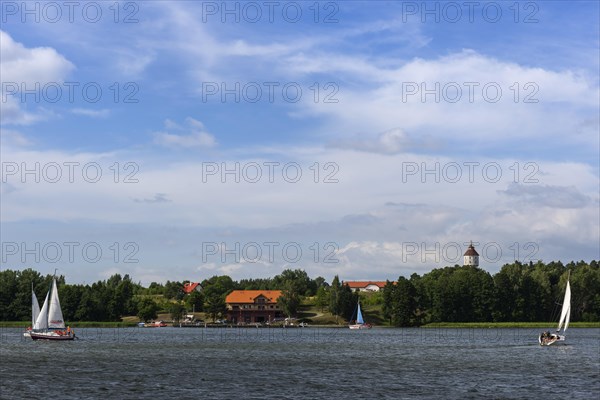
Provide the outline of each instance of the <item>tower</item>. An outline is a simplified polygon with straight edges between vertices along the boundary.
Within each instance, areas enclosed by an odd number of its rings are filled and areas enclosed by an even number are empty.
[[[473,245],[472,240],[467,250],[464,254],[464,260],[463,265],[466,266],[471,266],[478,267],[479,263],[479,255],[475,249]]]

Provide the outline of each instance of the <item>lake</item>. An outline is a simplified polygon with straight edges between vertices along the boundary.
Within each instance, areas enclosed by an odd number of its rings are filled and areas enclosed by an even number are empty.
[[[567,346],[540,347],[537,342],[538,329],[377,329],[358,331],[343,329],[308,327],[295,329],[273,328],[97,328],[75,329],[80,339],[70,342],[35,342],[23,337],[21,328],[0,328],[0,397],[4,399],[36,399],[49,398],[72,399],[137,399],[165,397],[179,399],[329,399],[364,398],[391,399],[591,399],[600,397],[600,329],[569,329]]]

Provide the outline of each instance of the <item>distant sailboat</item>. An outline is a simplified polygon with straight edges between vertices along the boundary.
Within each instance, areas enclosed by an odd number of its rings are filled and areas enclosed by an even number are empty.
[[[351,329],[370,329],[371,325],[367,323],[365,323],[361,310],[360,303],[358,303],[357,306],[356,319],[354,324],[350,324],[349,327]]]
[[[74,332],[70,328],[66,328],[64,321],[57,290],[56,279],[54,278],[50,289],[46,296],[43,306],[40,311],[38,302],[32,288],[32,319],[33,325],[24,335],[30,337],[34,340],[73,340],[75,336]]]
[[[538,340],[541,346],[545,346],[544,345],[548,346],[554,344],[558,342],[564,342],[566,339],[565,333],[568,327],[570,321],[571,305],[571,292],[569,279],[570,277],[570,272],[568,277],[562,307],[560,316],[558,326],[555,333],[546,332],[540,333]],[[564,334],[560,335],[561,328],[563,333]]]

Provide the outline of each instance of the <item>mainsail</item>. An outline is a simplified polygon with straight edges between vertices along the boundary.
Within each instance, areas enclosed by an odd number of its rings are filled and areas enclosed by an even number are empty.
[[[564,298],[560,317],[557,329],[557,333],[560,331],[564,323],[564,328],[563,333],[567,330],[569,323],[570,319],[571,301],[571,293],[570,284],[567,279],[567,284]]]
[[[356,322],[358,324],[364,324],[364,320],[362,314],[360,306],[360,303],[358,303],[357,315]]]
[[[41,330],[48,329],[48,311],[49,295],[50,293],[48,292],[41,310],[38,315],[33,327],[31,327],[35,330]]]
[[[39,314],[40,314],[40,309],[38,300],[33,289],[33,283],[32,285],[32,328],[35,328],[35,324]]]
[[[48,313],[48,329],[64,329],[65,325],[58,295],[56,281],[54,278],[51,292],[50,303]]]

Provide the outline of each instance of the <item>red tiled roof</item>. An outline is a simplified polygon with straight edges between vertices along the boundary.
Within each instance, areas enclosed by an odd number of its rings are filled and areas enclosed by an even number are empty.
[[[266,298],[268,303],[276,303],[278,298],[282,295],[282,290],[234,290],[225,299],[226,303],[254,303],[257,297],[262,296]]]
[[[479,255],[474,248],[475,247],[471,244],[468,248],[466,252],[465,251],[464,256],[479,256]]]
[[[351,289],[364,288],[370,285],[375,285],[379,287],[379,288],[383,288],[386,284],[386,281],[345,281],[347,282],[343,282],[343,284],[347,284]]]
[[[183,289],[185,293],[190,293],[196,289],[199,284],[200,283],[189,282],[184,284]]]

